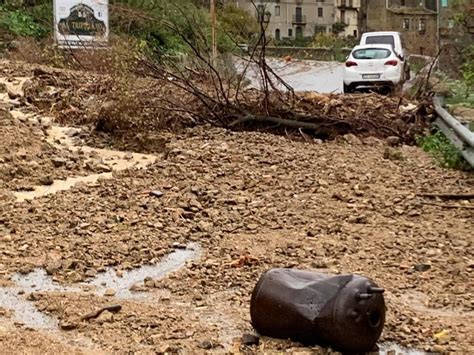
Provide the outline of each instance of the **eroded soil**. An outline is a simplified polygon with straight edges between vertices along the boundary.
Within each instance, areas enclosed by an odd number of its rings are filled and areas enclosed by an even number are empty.
[[[39,268],[45,270],[52,283],[71,288],[44,291],[18,290],[17,296],[58,323],[51,329],[38,329],[19,323],[7,307],[0,308],[0,353],[84,353],[249,352],[328,353],[326,349],[305,347],[292,342],[261,337],[259,346],[242,346],[242,334],[252,332],[249,311],[250,294],[260,275],[272,267],[291,267],[335,273],[358,273],[369,277],[386,289],[387,323],[380,343],[395,342],[408,347],[430,351],[474,353],[473,236],[474,216],[473,201],[444,201],[425,198],[417,194],[428,192],[473,193],[474,177],[471,173],[441,169],[418,147],[398,146],[396,156],[387,155],[386,142],[371,137],[362,139],[350,134],[330,142],[306,142],[263,133],[235,132],[209,127],[187,129],[178,134],[156,134],[156,141],[166,145],[166,152],[154,154],[155,160],[120,171],[110,163],[111,175],[90,184],[80,183],[65,190],[24,201],[16,200],[13,192],[21,185],[37,184],[37,178],[47,174],[54,178],[80,176],[86,173],[82,158],[70,169],[50,163],[51,159],[76,152],[81,140],[59,140],[39,159],[35,143],[41,147],[48,138],[48,129],[36,129],[7,114],[0,124],[0,129],[23,128],[32,134],[21,133],[32,143],[22,142],[13,153],[13,140],[0,140],[1,160],[23,148],[39,166],[14,183],[9,175],[1,175],[0,234],[0,284],[4,289],[17,287],[18,273],[25,275]],[[112,288],[99,295],[91,282],[111,267],[119,277],[129,270],[158,263],[176,250],[181,250],[191,243],[199,245],[199,257],[157,278],[147,278],[132,287],[132,291],[146,297],[123,298]],[[111,305],[121,305],[120,310],[84,319],[89,312]],[[21,168],[24,160],[12,159],[8,168]],[[75,136],[84,137],[89,129],[83,127]]]

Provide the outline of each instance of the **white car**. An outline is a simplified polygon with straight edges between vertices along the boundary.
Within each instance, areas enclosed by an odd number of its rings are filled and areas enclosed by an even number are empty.
[[[396,55],[392,46],[384,44],[375,44],[373,45],[359,45],[353,48],[351,53],[346,60],[343,74],[344,90],[345,93],[354,92],[357,88],[364,87],[388,87],[392,88],[403,82],[404,78],[404,72],[403,63],[399,56]]]
[[[403,39],[401,33],[397,32],[389,31],[382,31],[380,32],[367,32],[362,35],[359,45],[378,44],[387,44],[392,46],[395,51],[395,54],[400,58],[403,63],[404,70],[405,76],[405,80],[410,80],[410,67],[408,62],[409,58],[409,55],[405,47]]]

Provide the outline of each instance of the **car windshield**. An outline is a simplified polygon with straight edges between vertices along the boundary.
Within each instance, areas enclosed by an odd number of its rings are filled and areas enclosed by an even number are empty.
[[[379,36],[368,36],[366,39],[366,44],[387,44],[392,46],[393,48],[395,45],[394,36],[388,35],[383,35]]]
[[[355,50],[352,54],[352,56],[356,59],[384,59],[390,56],[391,53],[390,50],[381,48],[369,48],[367,49],[363,49]]]

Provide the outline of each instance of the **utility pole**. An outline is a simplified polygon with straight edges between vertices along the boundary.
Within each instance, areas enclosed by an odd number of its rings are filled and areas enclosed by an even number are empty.
[[[216,26],[216,4],[215,0],[210,0],[211,23],[211,32],[212,50],[211,61],[215,66],[215,62],[217,57],[217,47]]]

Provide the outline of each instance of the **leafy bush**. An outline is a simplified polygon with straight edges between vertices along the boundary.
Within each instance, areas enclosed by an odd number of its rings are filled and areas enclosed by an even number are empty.
[[[446,100],[446,103],[451,106],[456,105],[474,108],[474,92],[472,86],[468,85],[470,84],[464,80],[449,80],[447,81],[449,89],[449,95]]]
[[[461,69],[462,77],[468,91],[472,93],[474,92],[474,44],[472,44],[464,50],[462,54],[463,58],[463,64],[461,65]]]
[[[433,133],[422,137],[418,137],[417,142],[420,147],[425,151],[431,154],[440,165],[445,168],[464,170],[469,170],[470,168],[468,163],[464,159],[459,151],[441,131],[437,130]]]
[[[274,42],[276,46],[291,47],[309,47],[313,39],[312,37],[296,37],[294,38],[283,38],[280,40],[275,40]]]
[[[37,23],[33,17],[27,13],[23,11],[19,10],[9,10],[0,6],[0,29],[1,29],[10,33],[17,36],[28,37],[32,37],[39,38],[44,36],[47,34],[47,30]]]
[[[228,4],[219,11],[218,18],[220,30],[232,38],[234,42],[246,44],[250,44],[255,35],[259,33],[259,25],[255,17],[254,17],[245,10],[241,8],[239,8],[232,4]]]

